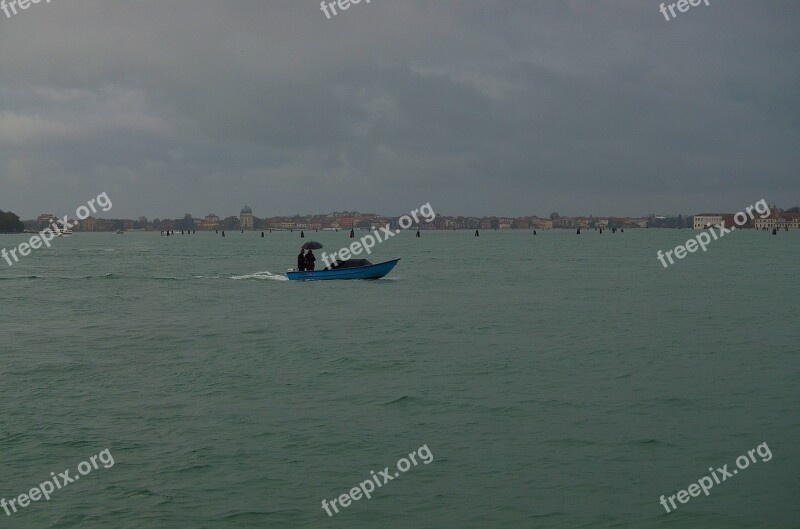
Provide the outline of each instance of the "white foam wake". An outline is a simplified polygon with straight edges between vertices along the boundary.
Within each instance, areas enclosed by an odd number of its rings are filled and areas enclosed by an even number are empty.
[[[283,275],[275,275],[268,271],[261,272],[256,272],[252,274],[243,275],[237,276],[231,276],[230,279],[235,280],[251,280],[249,279],[264,280],[288,281],[287,277]]]

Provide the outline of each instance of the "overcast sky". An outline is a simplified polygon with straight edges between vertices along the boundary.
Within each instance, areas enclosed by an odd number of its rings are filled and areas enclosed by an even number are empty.
[[[440,214],[495,215],[635,215],[740,210],[762,198],[786,207],[800,204],[800,1],[709,1],[667,22],[655,1],[519,1],[365,0],[327,20],[317,0],[54,0],[33,5],[9,19],[0,10],[0,208],[31,218],[43,212],[64,215],[104,191],[113,201],[112,217],[174,217],[236,214],[246,202],[258,217],[340,210],[401,214],[428,202]]]

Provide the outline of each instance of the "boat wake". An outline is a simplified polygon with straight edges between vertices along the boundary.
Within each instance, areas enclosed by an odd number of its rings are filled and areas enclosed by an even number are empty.
[[[266,280],[285,281],[289,281],[287,277],[283,275],[275,275],[268,271],[261,272],[256,272],[252,274],[237,276],[231,276],[230,279],[235,280]]]

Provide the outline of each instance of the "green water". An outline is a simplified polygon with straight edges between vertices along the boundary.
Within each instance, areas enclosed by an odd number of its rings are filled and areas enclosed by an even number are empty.
[[[421,239],[406,232],[378,246],[370,260],[403,259],[385,280],[303,283],[280,280],[303,242],[296,233],[161,236],[157,233],[76,234],[0,270],[2,356],[0,394],[1,496],[11,498],[108,448],[116,462],[7,517],[0,509],[0,526],[20,528],[114,527],[125,528],[334,528],[800,527],[800,374],[798,316],[800,233],[738,232],[664,270],[654,255],[696,234],[689,230],[628,230],[624,233],[522,232],[423,232]],[[337,497],[426,443],[434,457],[329,518],[320,501]],[[691,484],[765,441],[772,454],[667,515],[658,500]],[[307,234],[334,250],[349,242],[345,232]],[[22,236],[0,236],[0,246],[16,247]]]

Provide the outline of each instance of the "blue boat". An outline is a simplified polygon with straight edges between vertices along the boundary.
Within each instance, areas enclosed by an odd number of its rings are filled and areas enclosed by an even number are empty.
[[[393,269],[400,259],[393,260],[377,264],[373,264],[366,260],[361,259],[355,260],[342,261],[335,267],[330,267],[325,269],[312,271],[299,271],[291,270],[287,271],[288,280],[305,281],[347,279],[378,279],[384,277]]]

